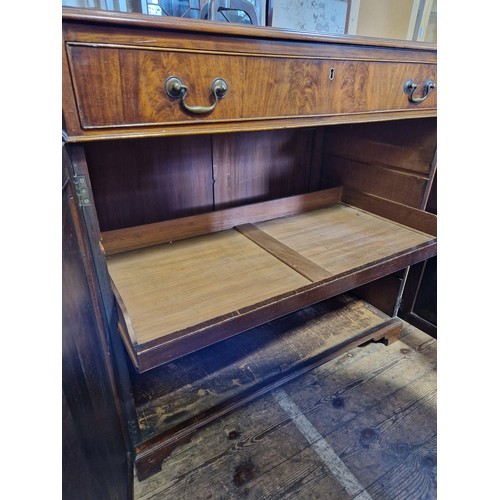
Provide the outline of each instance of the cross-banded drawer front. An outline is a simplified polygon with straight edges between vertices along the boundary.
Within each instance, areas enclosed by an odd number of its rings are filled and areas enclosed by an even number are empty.
[[[333,59],[293,56],[225,53],[105,45],[75,44],[69,43],[68,48],[71,72],[81,126],[85,129],[152,126],[159,125],[262,120],[410,110],[436,107],[436,90],[424,86],[425,82],[436,80],[436,65],[424,63]],[[414,87],[404,87],[410,79]]]

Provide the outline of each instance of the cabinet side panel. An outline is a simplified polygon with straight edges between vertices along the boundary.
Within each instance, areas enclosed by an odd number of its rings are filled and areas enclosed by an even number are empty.
[[[322,174],[322,187],[326,188],[339,183],[356,190],[372,194],[417,208],[421,207],[426,195],[429,180],[432,176],[434,155],[436,150],[436,120],[431,118],[372,124],[346,125],[326,129],[324,155]]]
[[[386,122],[336,126],[325,128],[324,151],[321,174],[321,187],[328,187],[340,183],[346,187],[375,195],[416,208],[422,208],[426,200],[435,170],[436,134],[436,118],[428,118]],[[398,273],[356,288],[353,293],[391,315],[399,306],[401,286],[404,282],[402,274]]]
[[[96,318],[96,312],[87,275],[89,271],[89,262],[85,260],[86,252],[82,250],[79,236],[81,229],[78,223],[78,210],[74,195],[70,190],[71,178],[63,190],[62,223],[62,339],[63,439],[62,484],[64,498],[79,499],[87,498],[117,500],[130,498],[132,474],[128,460],[126,447],[114,398],[101,340],[102,333]]]

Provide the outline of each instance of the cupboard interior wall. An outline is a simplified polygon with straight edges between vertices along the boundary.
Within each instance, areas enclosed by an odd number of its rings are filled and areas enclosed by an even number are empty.
[[[194,215],[222,209],[312,192],[341,185],[417,208],[425,206],[433,171],[436,143],[434,118],[425,118],[390,122],[344,125],[299,129],[283,129],[270,131],[102,141],[85,144],[85,152],[101,231],[107,231]]]
[[[325,132],[321,181],[321,188],[329,187],[336,183],[416,208],[424,209],[435,167],[436,139],[436,118],[405,120],[393,122],[370,123],[326,128]]]

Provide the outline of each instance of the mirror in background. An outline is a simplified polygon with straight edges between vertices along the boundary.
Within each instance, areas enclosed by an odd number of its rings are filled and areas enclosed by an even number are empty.
[[[306,32],[312,32],[336,35],[348,35],[423,42],[436,44],[437,40],[437,0],[62,0],[63,6],[72,7],[140,13],[155,16],[166,16],[213,20],[217,21],[258,25],[266,25]]]
[[[62,5],[66,7],[87,8],[95,10],[108,10],[120,12],[133,12],[156,16],[163,16],[213,20],[221,22],[233,22],[247,24],[266,25],[266,0],[63,0]]]

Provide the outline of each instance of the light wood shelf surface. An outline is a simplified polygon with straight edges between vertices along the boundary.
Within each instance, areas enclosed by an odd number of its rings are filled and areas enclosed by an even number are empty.
[[[429,236],[361,210],[340,203],[332,207],[300,214],[293,217],[268,221],[255,225],[268,234],[313,262],[329,271],[333,275],[340,274],[377,260],[429,241]]]
[[[131,319],[137,343],[141,344],[156,338],[237,310],[308,284],[308,280],[258,246],[235,230],[230,230],[116,255],[107,258],[110,274]]]
[[[238,225],[233,229],[107,256],[108,267],[122,315],[121,330],[129,338],[129,350],[154,350],[161,342],[164,347],[184,338],[206,334],[206,345],[259,325],[271,318],[276,318],[298,309],[295,300],[300,297],[300,306],[327,298],[324,290],[335,280],[343,280],[362,271],[372,274],[383,267],[385,262],[404,254],[409,255],[434,243],[433,236],[343,203],[337,203],[332,206],[259,223]],[[193,350],[184,344],[181,352],[167,355],[168,360]],[[229,329],[220,334],[215,332],[232,324]],[[311,298],[306,296],[311,289]]]

